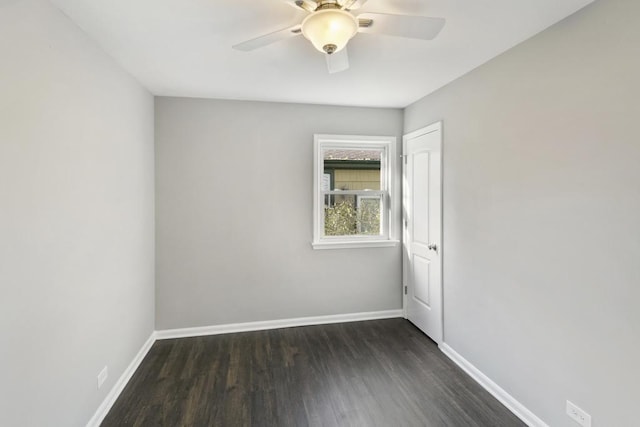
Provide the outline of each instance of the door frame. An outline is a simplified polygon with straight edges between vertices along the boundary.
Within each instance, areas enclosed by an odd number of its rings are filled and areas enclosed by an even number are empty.
[[[443,214],[444,206],[443,202],[444,196],[443,175],[444,177],[444,130],[443,121],[441,120],[404,135],[402,141],[402,169],[401,173],[402,179],[402,199],[403,203],[401,215],[402,215],[402,248],[403,252],[402,261],[402,288],[403,310],[403,318],[408,319],[407,308],[407,262],[405,256],[405,246],[408,229],[408,224],[406,220],[404,201],[407,194],[405,177],[407,156],[406,154],[406,147],[407,141],[435,131],[440,131],[440,228],[441,238],[439,251],[440,253],[440,262],[441,278],[440,282],[441,326],[441,331],[442,343],[445,343],[444,326],[444,262],[444,218]]]

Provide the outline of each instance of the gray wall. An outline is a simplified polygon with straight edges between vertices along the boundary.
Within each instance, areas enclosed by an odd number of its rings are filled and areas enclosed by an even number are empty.
[[[170,98],[156,98],[156,256],[157,262],[156,329],[164,329],[394,309],[401,308],[401,247],[364,249],[312,250],[312,222],[313,133],[332,133],[400,136],[402,132],[402,111],[393,109],[371,109],[268,103]]]
[[[0,2],[0,337],[0,426],[84,426],[154,329],[153,98],[47,1],[32,0]],[[97,390],[96,375],[107,364],[110,375],[102,389]]]
[[[601,0],[562,22],[406,109],[405,128],[408,132],[443,118],[444,122],[444,220],[445,341],[551,426],[575,426],[564,414],[565,399],[569,399],[592,414],[595,426],[628,426],[637,424],[636,412],[640,394],[640,311],[637,306],[640,299],[640,129],[637,124],[640,117],[640,25],[640,2],[628,0]]]

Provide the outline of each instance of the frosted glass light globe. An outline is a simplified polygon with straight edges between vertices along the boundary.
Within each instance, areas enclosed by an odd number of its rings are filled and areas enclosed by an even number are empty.
[[[356,34],[359,25],[357,19],[351,14],[345,11],[338,9],[325,9],[313,13],[305,18],[302,24],[302,33],[314,46],[317,50],[330,54],[342,50],[350,39]]]

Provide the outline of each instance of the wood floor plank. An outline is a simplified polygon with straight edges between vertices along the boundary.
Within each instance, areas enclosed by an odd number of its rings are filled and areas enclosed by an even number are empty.
[[[102,423],[104,427],[119,426],[296,426],[351,426],[516,427],[524,424],[441,353],[435,344],[403,318],[374,321],[304,327],[203,337],[166,340],[156,342]]]

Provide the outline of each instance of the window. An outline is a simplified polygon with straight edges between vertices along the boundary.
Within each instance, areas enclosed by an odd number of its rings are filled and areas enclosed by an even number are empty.
[[[313,246],[317,249],[370,247],[375,246],[396,246],[394,221],[395,215],[393,206],[395,199],[393,193],[396,137],[343,136],[337,135],[314,135],[314,237]]]

